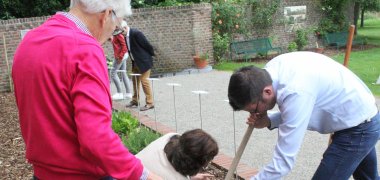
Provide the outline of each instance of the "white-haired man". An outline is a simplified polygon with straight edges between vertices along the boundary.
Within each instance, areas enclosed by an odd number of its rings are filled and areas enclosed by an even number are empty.
[[[15,93],[19,114],[22,135],[26,145],[26,157],[33,166],[35,179],[78,179],[82,180],[91,179],[126,179],[131,180],[160,178],[145,169],[139,160],[124,147],[119,137],[111,130],[111,105],[110,90],[104,53],[101,44],[111,37],[113,31],[123,17],[131,14],[130,0],[72,0],[69,12],[59,12],[40,26],[29,32],[20,44],[15,54],[12,74],[15,88]]]

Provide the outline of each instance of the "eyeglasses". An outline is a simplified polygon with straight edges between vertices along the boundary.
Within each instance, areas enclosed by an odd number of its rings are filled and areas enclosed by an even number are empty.
[[[113,10],[111,10],[112,19],[115,21],[116,21],[116,26],[119,27],[120,27],[121,24],[116,15],[115,11]],[[121,33],[124,31],[119,28],[117,28],[113,31],[112,35],[116,35]]]
[[[117,17],[115,11],[113,10],[111,10],[112,15],[112,19],[117,21]]]

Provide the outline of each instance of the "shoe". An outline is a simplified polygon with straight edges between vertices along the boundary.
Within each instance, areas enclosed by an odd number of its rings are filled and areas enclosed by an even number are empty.
[[[154,107],[154,105],[147,105],[149,104],[145,105],[145,106],[140,108],[140,111],[145,111],[151,109],[155,108]]]
[[[120,100],[124,99],[123,94],[121,93],[117,93],[112,96],[112,100]]]
[[[128,108],[137,107],[138,105],[136,102],[132,101],[130,102],[124,107]]]
[[[132,98],[132,93],[126,93],[126,95],[125,96],[129,98]]]

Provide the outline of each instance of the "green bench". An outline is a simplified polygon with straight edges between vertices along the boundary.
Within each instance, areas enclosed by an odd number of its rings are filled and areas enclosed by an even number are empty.
[[[332,33],[327,33],[324,37],[325,46],[336,46],[336,47],[338,51],[340,46],[341,47],[346,46],[348,37],[348,32],[336,32]],[[352,45],[355,45],[360,44],[363,50],[364,40],[358,38],[354,38],[352,42]]]
[[[267,56],[269,51],[275,51],[280,54],[281,52],[282,54],[282,49],[279,47],[273,47],[269,39],[270,38],[257,38],[259,39],[255,39],[243,41],[237,41],[230,43],[230,59],[233,60],[232,55],[235,54],[239,56],[243,55],[243,56],[246,61],[249,57],[249,55],[256,54],[264,54]]]

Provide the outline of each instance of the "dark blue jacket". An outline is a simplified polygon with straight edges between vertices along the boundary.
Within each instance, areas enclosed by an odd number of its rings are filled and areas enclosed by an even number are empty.
[[[146,38],[144,34],[140,31],[138,29],[130,28],[129,36],[130,44],[130,52],[132,55],[134,60],[133,65],[137,65],[140,71],[140,73],[143,73],[152,68],[153,64],[153,60],[152,56],[155,56],[154,52],[153,47]]]

